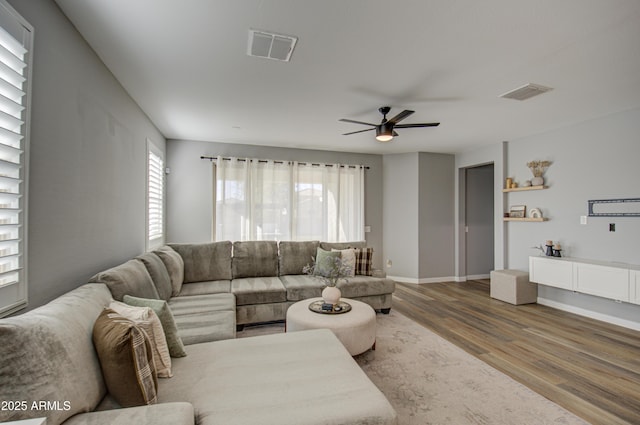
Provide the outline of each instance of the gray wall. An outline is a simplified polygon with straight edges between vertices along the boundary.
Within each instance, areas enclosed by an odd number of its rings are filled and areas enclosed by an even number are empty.
[[[173,242],[204,242],[212,240],[213,192],[213,173],[210,161],[200,159],[200,156],[228,156],[265,159],[330,163],[359,164],[371,167],[365,173],[365,224],[371,227],[371,232],[365,234],[368,245],[374,248],[374,267],[382,268],[383,203],[382,182],[382,157],[377,155],[270,147],[214,142],[167,140],[167,163],[171,170],[167,178],[167,192],[168,204],[167,211],[168,229],[167,240]]]
[[[83,284],[96,272],[143,252],[145,248],[146,138],[151,137],[163,150],[165,140],[51,0],[8,1],[35,27],[29,180],[28,251],[29,308],[38,306],[65,292]]]
[[[508,246],[508,268],[528,270],[528,256],[538,254],[530,248],[549,239],[561,242],[566,256],[607,261],[614,261],[640,264],[640,218],[602,218],[588,217],[588,225],[580,225],[579,217],[588,214],[587,201],[591,199],[636,198],[640,196],[640,168],[637,163],[640,156],[640,108],[580,123],[561,129],[509,143],[508,175],[512,175],[520,182],[532,176],[525,163],[535,159],[547,159],[553,162],[544,176],[549,190],[511,193],[508,198],[508,204],[525,204],[529,207],[539,207],[550,220],[543,223],[509,223],[507,240]],[[539,296],[591,311],[640,322],[640,306],[611,301],[541,286]],[[609,223],[616,223],[616,232],[608,232]]]
[[[419,279],[428,281],[444,279],[451,280],[454,275],[454,168],[454,156],[446,154],[419,153],[419,173],[418,184],[419,206]]]
[[[384,154],[384,192],[385,196],[384,215],[384,247],[385,259],[392,260],[392,267],[387,269],[388,276],[400,281],[418,283],[451,279],[454,273],[454,156],[442,154],[424,153]]]
[[[419,154],[409,153],[407,154],[391,154],[383,156],[384,204],[383,210],[384,228],[384,263],[386,267],[386,260],[391,260],[393,266],[386,269],[389,276],[407,278],[411,280],[419,279],[419,234],[417,230],[419,225],[419,189],[418,185],[419,177]]]

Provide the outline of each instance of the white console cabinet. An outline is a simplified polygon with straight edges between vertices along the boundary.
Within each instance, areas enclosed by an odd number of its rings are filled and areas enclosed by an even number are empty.
[[[529,265],[530,273],[530,280],[540,284],[625,302],[640,304],[640,266],[621,263],[605,262],[571,258],[539,257],[530,257]]]
[[[541,284],[568,290],[574,290],[573,281],[573,264],[565,259],[549,257],[530,257],[529,268],[530,281]]]
[[[640,304],[640,270],[631,270],[630,275],[630,302],[636,304]]]

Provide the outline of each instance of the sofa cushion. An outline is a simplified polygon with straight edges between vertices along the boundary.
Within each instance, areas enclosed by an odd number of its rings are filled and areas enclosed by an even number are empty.
[[[147,299],[125,295],[123,300],[127,305],[147,307],[152,308],[160,320],[165,334],[171,357],[182,357],[186,355],[183,344],[179,336],[176,324],[172,313],[166,301],[162,300]]]
[[[393,293],[395,289],[395,283],[393,280],[385,278],[377,278],[369,276],[360,276],[358,275],[352,278],[349,278],[347,283],[343,282],[339,282],[337,286],[341,291],[343,297],[350,298],[355,298],[374,295],[389,294]]]
[[[193,404],[200,425],[279,424],[332,424],[389,425],[397,423],[396,413],[386,398],[351,357],[331,330],[322,329],[299,332],[283,333],[187,346],[189,357],[175,360],[173,379],[160,381],[159,402],[188,400]],[[328,385],[314,384],[327,381]]]
[[[146,332],[151,342],[154,361],[156,368],[157,375],[164,378],[172,376],[171,369],[171,358],[162,325],[159,319],[153,310],[149,307],[139,307],[133,306],[117,301],[110,302],[109,308],[119,314],[132,321]]]
[[[233,279],[247,277],[272,277],[278,275],[278,249],[277,242],[273,241],[248,241],[246,242],[234,242],[233,247],[233,258],[232,262],[233,272]]]
[[[224,311],[210,311],[183,316],[176,316],[176,323],[178,327],[178,333],[185,346],[201,343],[229,339],[234,339],[236,336],[236,314],[234,310],[228,310]]]
[[[319,241],[283,241],[279,243],[279,275],[296,275],[303,274],[303,268],[307,265],[313,264],[319,244]]]
[[[286,289],[287,297],[287,301],[298,301],[321,296],[322,291],[326,284],[323,280],[317,277],[304,275],[288,275],[286,276],[280,276],[280,279]]]
[[[23,314],[0,320],[0,401],[26,401],[29,406],[35,401],[59,401],[62,407],[68,402],[68,411],[63,408],[47,411],[38,410],[18,411],[0,410],[0,422],[46,416],[48,425],[57,425],[73,415],[94,410],[106,393],[106,389],[99,363],[92,341],[92,331],[95,320],[112,299],[107,286],[100,284],[87,284],[71,291],[45,305]]]
[[[160,299],[167,300],[172,296],[172,282],[167,269],[160,257],[156,253],[148,252],[137,257],[145,266],[156,288]]]
[[[172,296],[176,296],[180,293],[182,285],[184,281],[184,262],[181,256],[169,246],[164,246],[153,252],[163,261],[171,280],[172,290]]]
[[[110,393],[122,407],[131,407],[157,403],[157,378],[154,363],[151,343],[143,330],[130,320],[108,308],[103,311],[94,324],[93,333],[93,340],[100,362],[106,385]]]
[[[192,315],[212,311],[235,311],[236,304],[234,295],[230,293],[222,293],[220,294],[211,294],[192,296],[185,296],[175,297],[170,300],[169,305],[175,319],[187,315]]]
[[[145,406],[126,408],[117,408],[109,410],[85,413],[74,416],[65,422],[64,425],[129,425],[133,424],[140,425],[194,425],[195,415],[193,407],[190,403],[184,402],[176,402],[172,403],[164,403]]]
[[[321,242],[320,245],[321,248],[328,251],[335,249],[340,250],[350,248],[366,248],[366,241],[354,241],[352,242]]]
[[[174,315],[179,335],[185,345],[235,338],[236,326],[236,311],[235,296],[230,293],[222,293],[206,295],[174,297],[169,301],[169,305]]]
[[[180,297],[185,296],[190,296],[211,294],[224,293],[231,293],[231,280],[218,280],[214,281],[192,282],[183,285],[179,294]]]
[[[218,242],[199,244],[170,244],[169,246],[179,253],[184,262],[184,283],[192,282],[222,280],[228,280],[232,279],[231,266],[232,242],[227,241]]]
[[[236,305],[264,304],[268,303],[283,302],[287,300],[286,292],[285,288],[279,278],[277,276],[273,277],[264,277],[242,278],[232,280],[232,292],[236,298]]]
[[[103,283],[107,285],[114,299],[122,302],[124,295],[130,295],[136,297],[158,299],[159,296],[151,277],[143,263],[137,259],[132,259],[120,265],[98,273],[89,280],[90,283]]]

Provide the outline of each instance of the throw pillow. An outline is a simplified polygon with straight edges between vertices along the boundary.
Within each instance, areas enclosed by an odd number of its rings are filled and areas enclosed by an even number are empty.
[[[146,268],[155,286],[159,296],[159,299],[169,300],[172,295],[172,284],[170,276],[166,267],[157,254],[151,252],[147,252],[135,258],[137,258],[142,262]]]
[[[342,265],[350,267],[350,273],[346,277],[354,277],[356,269],[356,259],[355,250],[350,248],[351,249],[340,249],[342,250],[334,249],[330,250],[333,252],[341,252]]]
[[[116,301],[112,301],[109,308],[130,320],[147,332],[152,346],[153,355],[158,377],[164,378],[168,378],[172,376],[171,365],[171,359],[165,335],[160,320],[153,310],[149,307],[137,307]]]
[[[183,357],[187,355],[184,348],[182,341],[178,334],[178,330],[172,313],[166,301],[162,300],[138,298],[126,295],[124,297],[124,302],[129,305],[141,307],[150,307],[156,314],[160,320],[166,339],[171,357]]]
[[[105,283],[111,292],[114,299],[122,301],[124,295],[127,294],[139,297],[159,299],[157,290],[144,264],[139,259],[132,259],[122,264],[107,270],[98,273],[89,279],[89,283]]]
[[[130,407],[157,403],[157,379],[152,356],[151,346],[143,331],[129,320],[110,309],[106,309],[98,316],[93,329],[93,341],[97,352],[107,389],[120,405],[124,407]]]
[[[372,269],[371,271],[372,264],[373,248],[360,248],[355,250],[356,260],[355,275],[361,275],[372,276]]]
[[[314,275],[319,276],[326,277],[330,277],[331,273],[335,266],[335,259],[341,258],[341,253],[338,251],[330,252],[332,251],[326,251],[318,247],[316,255],[315,264]]]
[[[184,262],[180,254],[167,245],[162,247],[154,252],[163,262],[169,274],[172,287],[172,296],[176,296],[180,293],[184,279]]]

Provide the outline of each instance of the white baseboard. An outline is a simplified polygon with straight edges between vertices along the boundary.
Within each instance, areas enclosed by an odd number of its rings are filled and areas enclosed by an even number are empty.
[[[631,329],[638,331],[640,331],[640,323],[597,312],[566,304],[544,298],[538,297],[537,301],[539,304],[587,317],[609,323]]]
[[[457,281],[457,278],[452,276],[448,277],[424,278],[410,278],[398,276],[387,276],[387,278],[401,283],[420,284],[435,283],[446,282]]]
[[[488,279],[490,278],[490,274],[480,274],[478,275],[470,275],[466,276],[466,280],[473,280],[484,279]]]

